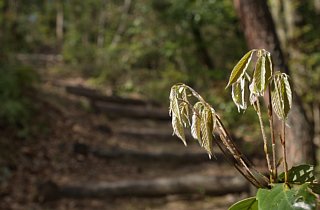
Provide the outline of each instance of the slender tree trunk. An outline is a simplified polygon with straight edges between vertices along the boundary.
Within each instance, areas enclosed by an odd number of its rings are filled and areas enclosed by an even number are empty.
[[[122,15],[121,15],[119,24],[111,43],[110,47],[113,48],[121,41],[121,37],[126,30],[128,18],[132,5],[132,0],[124,0],[123,10]]]
[[[63,3],[60,1],[57,2],[57,6],[56,23],[56,34],[57,44],[60,49],[62,48],[63,40],[63,34],[64,20]]]
[[[276,69],[278,69],[290,75],[289,69],[284,57],[277,34],[276,33],[275,26],[267,4],[265,0],[234,0],[234,4],[242,25],[249,48],[263,48],[271,52],[273,57],[273,61]],[[289,165],[290,166],[301,163],[315,163],[315,152],[313,140],[313,126],[307,119],[301,102],[298,96],[294,93],[292,109],[289,115],[288,123],[290,127],[287,133],[287,149]]]
[[[195,23],[192,20],[191,23],[191,28],[192,34],[196,44],[199,57],[202,61],[207,67],[209,69],[213,69],[214,67],[214,63],[206,47],[205,41],[202,34],[200,26]]]
[[[102,48],[104,46],[105,36],[107,13],[106,15],[107,8],[107,4],[108,4],[107,0],[102,0],[102,6],[99,17],[98,24],[98,31],[97,42],[97,46],[98,48]]]

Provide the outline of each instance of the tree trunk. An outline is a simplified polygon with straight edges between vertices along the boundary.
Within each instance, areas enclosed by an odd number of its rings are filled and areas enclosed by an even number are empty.
[[[234,0],[234,4],[242,25],[245,35],[247,43],[249,48],[263,48],[271,52],[276,70],[279,69],[290,75],[290,72],[281,49],[279,40],[276,32],[274,23],[266,1],[262,0]],[[288,123],[290,127],[287,131],[287,149],[288,163],[290,166],[302,163],[315,163],[315,153],[313,141],[313,126],[307,119],[306,115],[299,97],[294,92],[293,104],[289,116]],[[277,137],[278,133],[276,133]]]
[[[205,41],[202,34],[200,26],[195,23],[192,20],[190,24],[191,26],[192,34],[195,41],[199,57],[209,70],[210,69],[214,69],[214,63],[206,47]]]
[[[62,48],[63,40],[63,36],[64,18],[63,5],[61,1],[57,1],[57,5],[56,22],[56,36],[58,48],[60,49]]]

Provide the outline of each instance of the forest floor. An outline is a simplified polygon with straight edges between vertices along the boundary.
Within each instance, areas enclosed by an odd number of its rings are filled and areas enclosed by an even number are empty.
[[[214,159],[210,162],[206,156],[200,161],[184,161],[172,159],[168,160],[142,158],[122,157],[121,154],[117,156],[102,157],[88,151],[92,148],[110,151],[130,151],[161,154],[166,153],[172,154],[197,153],[203,152],[196,143],[192,143],[186,148],[181,141],[172,137],[168,139],[158,139],[151,135],[143,137],[144,132],[166,133],[169,137],[172,132],[169,120],[137,119],[118,117],[114,113],[111,118],[107,112],[95,112],[87,98],[73,95],[66,91],[65,85],[76,85],[83,84],[81,80],[71,79],[73,80],[45,81],[40,84],[40,92],[34,95],[38,114],[33,117],[35,122],[42,122],[33,129],[39,132],[25,139],[16,139],[9,131],[4,131],[2,139],[12,139],[9,145],[3,145],[9,158],[1,169],[0,192],[0,209],[7,210],[123,210],[223,210],[239,199],[248,196],[248,192],[217,195],[211,195],[204,192],[188,194],[173,194],[162,196],[135,196],[135,194],[122,196],[89,196],[71,197],[59,195],[59,191],[52,191],[51,187],[70,185],[87,185],[91,183],[115,183],[125,180],[135,183],[140,180],[153,180],[159,178],[174,178],[192,175],[215,176],[230,176],[239,175],[228,164]],[[139,131],[137,135],[132,135],[132,131]],[[219,183],[207,183],[214,185]],[[34,125],[30,125],[32,130]]]

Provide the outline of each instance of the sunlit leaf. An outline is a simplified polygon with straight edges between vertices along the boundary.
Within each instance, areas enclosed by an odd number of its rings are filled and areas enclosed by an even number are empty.
[[[177,94],[177,86],[173,86],[171,89],[170,96],[169,95],[170,103],[169,112],[170,116],[174,116],[174,115],[180,120],[181,120],[179,108],[179,104],[177,96],[178,92]]]
[[[281,93],[280,88],[281,90],[281,84],[278,78],[274,77],[276,78],[273,78],[272,85],[271,97],[273,110],[279,118],[280,119],[284,119],[283,105],[282,96],[281,98]]]
[[[255,197],[249,197],[251,198],[247,198],[237,202],[231,206],[228,210],[258,210],[258,202]]]
[[[193,138],[198,140],[200,145],[202,145],[201,134],[201,114],[200,116],[201,111],[200,109],[202,104],[199,102],[197,102],[194,106],[194,111],[192,115],[191,132]]]
[[[212,123],[213,133],[216,128],[217,122],[217,117],[215,111],[211,108]]]
[[[253,76],[253,81],[252,79],[253,87],[253,93],[254,93],[260,96],[263,96],[265,90],[266,84],[266,75],[265,60],[266,60],[264,56],[260,56],[257,61],[255,69]]]
[[[232,93],[231,91],[232,98],[234,102],[238,109],[238,112],[240,112],[240,107],[242,96],[241,86],[240,82],[237,82],[233,84],[232,87]]]
[[[269,81],[270,81],[273,71],[273,69],[271,55],[268,51],[266,54],[265,65],[265,71],[266,69],[265,77],[267,82],[266,86],[267,86]]]
[[[282,82],[282,88],[283,94],[284,100],[283,98],[284,104],[284,110],[285,116],[286,118],[292,106],[292,93],[290,85],[288,80],[288,76],[284,74],[283,73]]]
[[[206,108],[202,110],[201,117],[201,127],[200,125],[202,141],[202,146],[207,152],[210,158],[211,158],[212,152],[212,140],[213,136],[212,135],[213,127],[212,114],[210,109]]]
[[[254,50],[251,50],[243,56],[237,64],[236,64],[231,73],[227,87],[231,86],[233,84],[239,80],[244,74],[248,67],[252,58],[253,52],[254,54]]]
[[[248,93],[248,89],[247,85],[246,80],[245,78],[241,78],[240,80],[232,85],[232,98],[234,102],[237,107],[239,112],[242,108],[244,110],[247,109],[247,105],[248,97],[247,98]]]
[[[172,115],[172,120],[173,134],[174,134],[181,139],[185,146],[187,145],[185,137],[184,129],[181,121],[174,115]]]
[[[280,119],[285,120],[292,106],[292,94],[290,86],[287,75],[283,73],[277,73],[273,79],[272,82],[272,87],[271,96],[273,109],[279,118]]]
[[[180,114],[181,118],[181,122],[182,122],[184,127],[190,126],[191,122],[190,124],[189,115],[189,107],[187,103],[185,102],[181,102],[179,106]]]

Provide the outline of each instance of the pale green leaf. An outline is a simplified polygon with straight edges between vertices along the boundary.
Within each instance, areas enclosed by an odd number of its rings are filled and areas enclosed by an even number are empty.
[[[290,110],[292,106],[292,94],[290,86],[287,75],[283,73],[277,73],[273,79],[272,82],[272,87],[271,96],[273,109],[274,111],[281,120],[285,120],[287,117]]]
[[[280,90],[281,88],[281,84],[278,78],[275,77],[272,82],[271,100],[272,102],[273,111],[275,112],[279,119],[284,119],[283,105],[282,105],[283,103],[281,95],[281,91]]]
[[[179,106],[180,114],[181,118],[181,122],[182,122],[184,127],[190,126],[191,122],[190,124],[189,113],[189,107],[187,103],[185,102],[181,102]]]
[[[266,69],[265,77],[267,82],[266,86],[267,88],[268,83],[270,80],[273,72],[273,68],[272,63],[271,55],[268,51],[266,54],[265,65],[265,71]]]
[[[241,109],[245,110],[247,109],[248,93],[248,89],[246,79],[243,77],[237,82],[232,85],[232,98],[234,102],[237,107],[239,112],[240,112]]]
[[[230,86],[236,82],[243,76],[247,69],[249,65],[252,58],[252,56],[254,52],[254,50],[251,50],[243,56],[240,60],[235,66],[232,71],[230,76],[229,81],[226,88]]]
[[[173,86],[171,89],[170,95],[169,97],[170,101],[169,112],[170,116],[174,116],[174,115],[181,121],[179,106],[178,98],[177,97],[178,95],[177,90],[177,86]]]
[[[254,93],[260,96],[263,96],[266,86],[266,76],[265,59],[266,61],[265,56],[263,56],[263,55],[258,58],[253,76],[253,93]]]
[[[292,93],[288,78],[288,76],[284,74],[283,73],[282,82],[283,95],[284,99],[283,98],[284,106],[284,110],[285,116],[286,118],[292,106]]]
[[[191,129],[191,134],[194,139],[198,140],[199,144],[202,145],[201,136],[201,120],[199,115],[197,114],[199,113],[193,112],[192,118]]]
[[[185,137],[184,128],[181,121],[175,116],[177,115],[172,115],[172,120],[173,134],[174,134],[181,139],[185,146],[187,145]]]
[[[212,123],[213,133],[216,128],[217,122],[217,117],[214,109],[212,107],[211,109]]]
[[[234,102],[238,109],[238,112],[240,112],[240,105],[242,101],[242,95],[241,86],[240,82],[237,82],[232,85],[232,93],[231,91],[232,98]]]
[[[201,116],[201,127],[200,125],[202,141],[202,146],[207,152],[210,158],[211,158],[212,152],[212,140],[213,136],[212,135],[213,127],[212,114],[210,109],[206,108],[205,107],[202,111]]]

